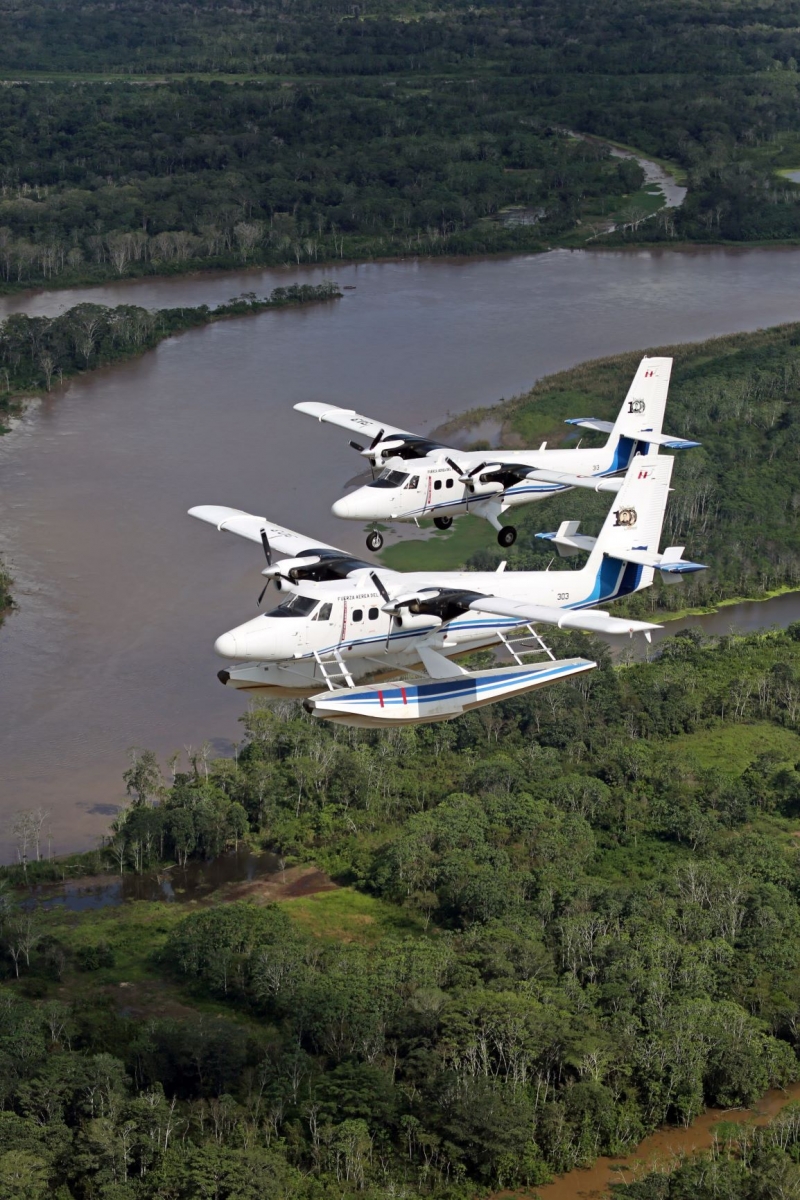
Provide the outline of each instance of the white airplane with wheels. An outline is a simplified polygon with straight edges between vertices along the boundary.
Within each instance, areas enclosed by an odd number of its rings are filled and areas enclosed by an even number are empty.
[[[517,531],[504,517],[510,509],[578,486],[601,491],[618,491],[622,480],[613,477],[626,470],[633,457],[661,447],[672,449],[696,447],[699,443],[661,433],[673,359],[668,357],[644,357],[641,362],[615,423],[589,418],[572,419],[568,423],[595,432],[608,433],[605,445],[595,448],[547,449],[544,442],[537,451],[462,451],[345,409],[313,401],[294,405],[296,410],[370,439],[368,446],[352,440],[349,444],[381,472],[371,482],[338,499],[331,508],[335,516],[365,522],[407,521],[430,517],[439,529],[448,529],[457,515],[468,513],[486,518],[498,531],[498,544],[508,548],[516,541]],[[383,546],[383,536],[374,528],[366,539],[367,548],[375,552]]]
[[[658,551],[674,459],[650,454],[635,458],[582,570],[519,572],[485,572],[449,571],[404,572],[375,567],[333,547],[275,525],[263,517],[220,506],[194,507],[189,515],[262,545],[268,563],[261,573],[282,593],[279,605],[223,634],[215,643],[217,653],[233,662],[218,675],[224,684],[256,694],[306,696],[306,708],[315,715],[348,724],[373,726],[449,719],[477,707],[592,669],[596,664],[586,659],[554,660],[535,628],[541,624],[611,635],[651,631],[660,626],[599,611],[597,605],[649,587],[657,570],[666,575],[703,569],[684,560],[682,546]],[[510,652],[515,665],[467,673],[453,658],[466,652],[503,644]],[[521,657],[532,650],[549,654],[548,662],[527,665]],[[412,680],[395,678],[402,671],[411,672]],[[289,557],[273,563],[273,553]]]

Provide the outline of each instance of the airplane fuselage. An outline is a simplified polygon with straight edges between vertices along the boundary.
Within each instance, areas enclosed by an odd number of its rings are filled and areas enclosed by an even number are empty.
[[[463,476],[481,465],[495,463],[511,464],[599,478],[616,474],[626,468],[637,445],[634,439],[622,437],[612,446],[581,449],[525,451],[474,451],[450,455],[462,472],[457,472],[442,453],[414,459],[392,457],[385,459],[381,473],[374,481],[347,494],[333,504],[333,513],[341,518],[365,521],[394,520],[416,520],[427,517],[454,517],[471,511],[486,515],[481,509],[490,506],[501,511],[570,490],[568,485],[525,478],[505,486],[495,480],[483,479],[480,471],[471,483],[464,482]],[[647,447],[639,442],[640,451],[646,452]]]
[[[444,623],[439,617],[402,609],[396,616],[384,611],[385,602],[366,571],[344,580],[307,583],[295,588],[282,584],[280,606],[222,635],[215,644],[216,652],[243,665],[220,674],[237,687],[279,689],[291,694],[318,691],[325,678],[319,660],[341,659],[354,679],[369,678],[381,669],[392,670],[419,662],[420,647],[429,647],[448,657],[499,643],[499,635],[525,623],[521,619],[469,611]],[[639,589],[643,569],[605,558],[597,568],[574,571],[524,572],[425,572],[402,574],[379,572],[383,583],[396,595],[421,591],[450,589],[489,594],[506,599],[539,603],[566,609],[584,608]]]

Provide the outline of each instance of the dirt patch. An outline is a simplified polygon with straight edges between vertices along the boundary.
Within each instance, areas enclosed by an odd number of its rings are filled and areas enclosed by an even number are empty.
[[[197,1009],[183,1003],[178,999],[167,984],[156,980],[142,982],[121,982],[105,986],[102,991],[110,997],[119,1015],[135,1019],[152,1018],[168,1018],[177,1020],[196,1019],[198,1015]]]
[[[227,902],[246,900],[264,903],[279,902],[338,889],[338,885],[323,872],[313,865],[306,865],[289,868],[272,877],[238,883],[225,888],[215,896],[215,899]]]

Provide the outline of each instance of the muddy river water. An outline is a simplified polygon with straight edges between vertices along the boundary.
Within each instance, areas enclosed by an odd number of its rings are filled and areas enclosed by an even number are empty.
[[[8,312],[53,313],[84,299],[156,306],[219,302],[249,289],[261,294],[280,283],[332,278],[352,289],[332,304],[231,321],[176,337],[136,362],[94,373],[33,406],[12,434],[0,439],[0,550],[15,577],[19,609],[0,631],[0,857],[6,853],[12,813],[40,803],[50,810],[54,848],[84,847],[103,832],[121,796],[120,778],[128,746],[150,746],[162,755],[208,739],[223,753],[238,736],[242,701],[217,683],[213,638],[255,612],[261,562],[255,548],[188,519],[190,504],[219,503],[242,507],[364,554],[361,527],[335,521],[329,507],[359,463],[343,437],[292,412],[298,400],[328,400],[425,432],[449,415],[522,391],[538,377],[596,356],[800,319],[800,249],[688,252],[571,252],[478,261],[420,261],[153,280],[0,300],[0,318]],[[769,605],[760,605],[757,620],[770,623]],[[728,627],[737,617],[728,609],[721,618]]]

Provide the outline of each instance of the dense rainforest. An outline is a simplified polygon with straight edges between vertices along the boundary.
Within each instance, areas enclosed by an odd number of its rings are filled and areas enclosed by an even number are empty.
[[[331,258],[540,249],[553,244],[583,245],[615,224],[611,240],[787,240],[800,234],[800,188],[777,172],[800,165],[797,119],[800,46],[795,7],[786,0],[771,5],[620,0],[592,10],[574,1],[503,2],[481,9],[453,0],[433,12],[414,2],[287,4],[258,0],[244,6],[135,0],[25,4],[4,0],[0,4],[0,123],[0,270],[7,286],[98,279],[113,275],[259,262],[305,262]],[[657,212],[636,162],[611,159],[605,147],[568,137],[567,128],[626,143],[670,161],[685,173],[690,192],[682,208]]]
[[[20,865],[3,870],[0,993],[0,1192],[16,1200],[56,1195],[62,1200],[247,1200],[263,1196],[468,1196],[480,1189],[536,1184],[600,1153],[624,1151],[661,1121],[689,1122],[706,1104],[741,1105],[800,1076],[800,902],[797,831],[800,802],[800,627],[784,632],[707,642],[695,634],[669,639],[654,662],[614,668],[601,646],[561,635],[560,653],[592,652],[601,663],[593,675],[441,725],[372,733],[317,724],[296,706],[254,708],[244,716],[244,740],[233,758],[215,759],[206,745],[172,760],[165,777],[151,752],[135,750],[124,776],[130,797],[103,849],[67,861],[38,861],[43,813],[17,820]],[[278,904],[264,903],[256,884],[205,899],[174,902],[66,909],[40,889],[38,905],[16,887],[83,873],[166,871],[241,846],[242,839],[278,849],[287,864],[313,861],[342,886]]]

